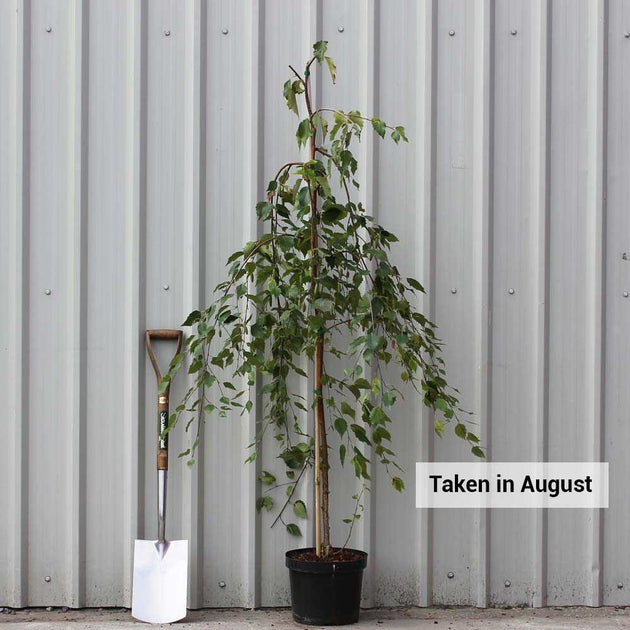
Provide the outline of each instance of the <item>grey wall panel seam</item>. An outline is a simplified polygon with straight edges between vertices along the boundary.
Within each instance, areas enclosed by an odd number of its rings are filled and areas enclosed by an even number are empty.
[[[475,116],[473,145],[475,153],[473,172],[473,206],[475,226],[474,245],[478,250],[475,254],[475,265],[477,292],[480,297],[477,326],[478,384],[477,393],[481,440],[487,447],[488,459],[492,460],[491,441],[491,430],[490,383],[489,374],[492,340],[490,326],[492,314],[491,308],[492,292],[492,236],[491,232],[492,200],[491,166],[492,162],[493,59],[494,15],[494,0],[483,0],[477,11],[476,45],[481,69],[476,75],[474,86]],[[478,512],[477,548],[478,552],[476,606],[486,607],[489,600],[490,576],[489,556],[490,552],[489,538],[491,523],[487,509],[481,508]]]
[[[591,162],[590,173],[591,207],[593,226],[593,253],[594,259],[592,269],[593,311],[592,331],[593,339],[592,358],[593,378],[593,461],[601,461],[603,445],[604,401],[605,333],[603,324],[605,320],[605,298],[604,293],[606,264],[605,198],[606,166],[606,113],[607,27],[608,4],[606,0],[596,0],[595,14],[590,21],[595,44],[591,50],[589,69],[590,78],[589,137],[590,148],[589,155]],[[593,510],[592,521],[592,606],[602,605],[603,593],[603,509]]]
[[[207,5],[199,0],[195,0],[188,7],[187,42],[188,46],[186,106],[185,110],[186,158],[189,162],[185,186],[185,204],[184,215],[186,247],[184,247],[184,266],[187,270],[184,279],[184,310],[188,312],[201,307],[204,293],[202,288],[205,284],[203,240],[204,223],[205,113],[205,91],[207,24]],[[182,528],[189,543],[189,585],[188,608],[199,608],[203,606],[203,523],[202,514],[203,496],[204,458],[195,457],[195,464],[190,470],[190,479],[185,473],[182,477],[182,490],[183,502],[187,509],[182,510]],[[197,413],[198,433],[201,445],[204,433],[202,412],[200,408]],[[198,434],[192,433],[185,447],[190,448]]]
[[[71,507],[71,524],[69,530],[69,576],[67,600],[74,608],[85,604],[86,486],[86,367],[87,263],[87,224],[88,218],[87,195],[88,149],[89,43],[89,4],[87,0],[74,0],[74,44],[72,56],[73,79],[70,84],[75,92],[69,96],[73,101],[73,121],[70,160],[74,167],[73,206],[68,224],[70,229],[69,240],[73,245],[71,254],[68,286],[72,286],[68,336],[70,346],[72,373],[69,385],[70,391],[71,419],[68,426],[70,434],[66,442],[72,446],[69,463],[70,490],[68,500]]]
[[[28,325],[29,301],[29,249],[31,122],[30,110],[31,76],[31,21],[30,0],[22,0],[18,4],[17,35],[17,65],[15,103],[16,123],[15,127],[16,169],[16,205],[14,209],[16,234],[14,243],[15,251],[14,258],[16,273],[13,279],[13,297],[16,308],[13,321],[14,332],[11,336],[13,344],[11,354],[14,359],[15,383],[13,389],[15,415],[13,419],[13,450],[15,478],[12,486],[13,490],[13,547],[13,606],[22,607],[28,603],[28,504],[29,472],[28,435],[30,414],[28,396],[29,385],[28,381],[30,346],[30,333]]]
[[[245,155],[249,149],[248,185],[243,211],[244,223],[248,228],[250,240],[255,240],[259,235],[260,226],[253,211],[262,187],[264,162],[264,118],[259,117],[258,112],[264,112],[264,75],[265,61],[264,48],[265,4],[250,0],[249,43],[249,73],[247,77],[249,89],[245,91],[246,97],[244,107],[244,127],[251,131],[246,136],[250,143],[245,145]],[[243,571],[247,582],[246,606],[257,607],[261,605],[261,540],[261,517],[253,508],[260,490],[258,478],[262,471],[261,443],[253,447],[257,455],[256,462],[249,464],[244,470],[245,484],[246,491],[242,502],[243,520],[247,525],[245,529],[247,537]],[[243,448],[256,442],[257,427],[262,418],[261,379],[259,375],[253,388],[253,407],[247,423],[243,423],[243,433],[240,444]]]
[[[366,567],[362,600],[364,606],[373,606],[375,601],[375,558],[376,510],[378,488],[377,479],[382,470],[375,460],[372,445],[361,444],[360,449],[371,462],[371,479],[363,482],[370,490],[363,495],[362,502],[364,508],[362,517],[358,524],[362,550],[366,551],[373,560]],[[369,0],[363,11],[363,57],[365,61],[364,73],[363,116],[370,117],[379,115],[379,75],[380,43],[378,21],[380,6],[380,0]],[[379,150],[373,134],[369,132],[362,141],[361,151],[364,164],[361,185],[366,210],[378,222],[380,218],[377,205],[378,195]],[[378,375],[374,365],[370,371],[370,381]]]
[[[538,301],[536,325],[536,354],[537,376],[536,406],[537,412],[535,432],[536,450],[538,461],[546,461],[548,456],[548,375],[549,284],[548,267],[550,190],[549,186],[550,152],[550,105],[551,55],[551,6],[547,0],[540,0],[537,5],[539,12],[539,30],[538,53],[541,59],[535,58],[533,65],[537,73],[532,79],[535,88],[532,109],[534,120],[533,127],[539,129],[539,142],[534,144],[534,162],[537,166],[533,176],[533,185],[537,190],[533,196],[537,201],[537,231],[538,239],[537,276],[536,280]],[[532,602],[532,606],[544,606],[546,602],[547,510],[540,509],[535,512],[535,542],[539,546],[533,550],[535,573],[533,580],[535,589]]]
[[[421,75],[423,92],[418,98],[422,108],[417,117],[422,123],[422,146],[419,141],[417,151],[424,169],[420,174],[423,184],[423,214],[420,224],[422,232],[417,237],[423,244],[420,266],[422,273],[420,281],[427,291],[422,302],[423,313],[433,322],[435,311],[435,220],[436,182],[436,130],[437,32],[437,0],[426,0],[421,6],[424,24],[419,26],[423,33],[422,46],[418,53],[424,60],[417,65],[423,69]],[[433,589],[431,568],[433,564],[432,510],[424,509],[420,513],[420,526],[419,533],[422,539],[420,565],[421,581],[418,599],[420,606],[431,606]],[[421,417],[424,426],[421,435],[426,443],[419,445],[423,460],[432,462],[434,443],[433,413],[422,404]]]

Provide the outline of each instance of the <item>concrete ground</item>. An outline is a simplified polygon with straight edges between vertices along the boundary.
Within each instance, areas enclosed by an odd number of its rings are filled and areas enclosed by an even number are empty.
[[[360,622],[352,626],[352,630],[372,629],[385,630],[401,630],[406,629],[431,630],[593,630],[630,628],[630,608],[611,608],[564,607],[560,608],[524,609],[428,608],[401,608],[379,609],[362,611]],[[103,629],[120,630],[135,629],[148,626],[134,620],[127,609],[33,609],[15,610],[3,609],[0,615],[0,627],[10,630],[32,630],[49,629],[92,630]],[[294,623],[288,609],[236,610],[209,609],[197,611],[190,611],[186,619],[173,625],[179,630],[196,629],[227,630],[295,630],[304,626]]]

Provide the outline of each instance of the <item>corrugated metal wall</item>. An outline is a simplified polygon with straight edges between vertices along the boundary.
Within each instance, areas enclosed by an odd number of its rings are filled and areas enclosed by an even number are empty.
[[[253,207],[278,163],[297,154],[293,138],[295,119],[284,106],[281,91],[289,63],[302,64],[315,40],[326,38],[339,68],[338,85],[318,84],[318,99],[346,108],[355,106],[406,126],[412,143],[401,148],[369,139],[363,146],[363,196],[380,222],[405,237],[395,253],[401,265],[430,288],[424,307],[440,325],[451,379],[481,421],[481,434],[493,460],[610,461],[612,506],[606,511],[572,510],[416,511],[412,490],[398,496],[379,469],[352,543],[371,552],[365,585],[365,605],[426,604],[630,604],[630,504],[628,497],[630,422],[630,260],[630,150],[630,0],[213,0],[1,0],[0,5],[0,396],[4,404],[0,450],[0,605],[129,606],[133,538],[155,536],[155,382],[141,339],[145,328],[177,326],[191,309],[206,302],[229,254],[256,234]],[[255,421],[216,420],[205,427],[201,461],[191,471],[178,461],[171,466],[168,532],[191,540],[190,606],[282,606],[289,599],[283,551],[311,539],[296,540],[254,513],[257,468],[242,464]],[[416,459],[466,460],[468,451],[453,439],[435,440],[420,406],[409,401],[400,407],[394,436],[410,489]],[[347,476],[333,499],[338,525],[355,482]],[[258,466],[279,471],[272,446],[263,446]],[[178,453],[190,439],[177,430],[171,444]]]

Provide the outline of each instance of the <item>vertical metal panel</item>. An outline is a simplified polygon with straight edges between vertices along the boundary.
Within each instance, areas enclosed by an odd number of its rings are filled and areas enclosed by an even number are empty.
[[[470,604],[475,605],[630,604],[627,538],[628,414],[630,247],[627,242],[629,99],[627,84],[630,12],[626,0],[372,0],[357,7],[349,1],[161,0],[8,0],[0,5],[0,265],[0,394],[6,402],[6,436],[0,461],[0,539],[0,605],[129,606],[131,593],[132,540],[155,534],[156,385],[141,338],[145,327],[178,327],[188,311],[206,303],[222,276],[226,257],[258,232],[253,206],[280,163],[300,155],[293,138],[297,120],[285,107],[280,91],[291,63],[301,66],[314,40],[325,38],[340,70],[337,86],[315,77],[315,101],[356,108],[406,126],[412,143],[397,147],[371,137],[361,146],[362,200],[378,220],[403,238],[393,254],[400,269],[425,283],[424,311],[440,325],[450,379],[480,423],[480,433],[493,461],[605,459],[611,465],[611,507],[606,511],[433,511],[413,508],[413,463],[419,459],[467,460],[470,453],[456,439],[433,437],[430,414],[410,396],[397,408],[394,442],[406,475],[407,493],[395,494],[386,471],[375,469],[364,514],[350,542],[370,552],[363,604]],[[193,469],[172,457],[167,535],[191,540],[190,607],[285,605],[289,595],[284,550],[311,541],[313,522],[300,523],[305,536],[299,541],[254,508],[262,468],[280,472],[272,439],[264,439],[256,465],[242,464],[261,415],[255,407],[251,418],[212,419],[202,428],[200,453]],[[334,538],[341,540],[348,501],[361,485],[334,465]],[[171,439],[174,453],[188,447],[196,437],[178,428]],[[172,389],[174,404],[187,387],[182,375]],[[301,494],[310,506],[313,489],[307,482]]]
[[[594,235],[591,230],[594,209],[589,203],[589,188],[593,161],[589,153],[589,135],[593,132],[589,125],[589,55],[594,53],[589,23],[591,2],[552,2],[551,101],[550,212],[549,278],[550,282],[549,349],[549,460],[554,461],[585,461],[592,458],[593,414],[589,401],[597,374],[593,373],[591,338],[591,306],[596,298],[589,280],[592,266],[597,265]],[[598,561],[592,556],[590,538],[594,515],[583,510],[551,510],[548,516],[547,599],[548,604],[574,604],[591,601],[592,572]]]
[[[131,216],[127,203],[127,190],[132,176],[127,161],[128,145],[127,108],[132,99],[127,81],[127,64],[133,59],[128,50],[128,37],[123,25],[133,19],[133,11],[124,2],[117,2],[115,11],[108,10],[108,2],[92,2],[89,6],[89,51],[88,144],[87,255],[84,272],[87,276],[87,370],[85,423],[85,458],[86,496],[99,497],[99,501],[85,500],[86,535],[84,563],[86,588],[83,601],[88,605],[115,605],[124,600],[128,585],[120,582],[119,576],[128,552],[124,497],[127,484],[132,485],[128,470],[123,474],[113,474],[124,459],[131,421],[126,411],[128,400],[123,394],[125,386],[125,364],[131,357],[125,343],[125,329],[130,318],[127,312],[125,240],[127,216]],[[102,549],[109,546],[111,552],[105,555]]]
[[[535,461],[548,461],[548,370],[549,278],[548,274],[549,218],[549,187],[548,183],[549,163],[550,120],[549,111],[551,43],[550,14],[550,1],[542,0],[533,4],[532,21],[531,118],[532,142],[528,157],[532,165],[530,181],[532,205],[536,208],[532,233],[535,255],[533,261],[536,305],[533,372],[535,372],[533,390],[534,407],[533,412],[534,457]],[[532,593],[532,606],[542,606],[546,604],[547,582],[547,510],[537,510],[533,527],[534,533],[530,546],[530,552],[533,560]]]
[[[127,69],[125,85],[127,103],[124,130],[126,179],[124,183],[125,209],[123,229],[124,241],[124,325],[123,334],[124,344],[123,369],[124,381],[122,385],[124,427],[121,432],[123,439],[123,495],[120,502],[124,505],[123,518],[124,540],[122,544],[123,600],[127,606],[131,606],[133,539],[143,536],[142,523],[144,512],[140,497],[140,481],[144,460],[144,453],[140,446],[143,430],[145,380],[144,375],[144,342],[141,331],[145,328],[145,304],[142,288],[146,280],[145,252],[146,198],[146,129],[147,52],[146,0],[134,0],[123,23],[127,24],[126,39]]]
[[[421,278],[426,292],[421,296],[419,307],[433,322],[435,310],[435,292],[429,288],[435,285],[435,249],[433,245],[435,232],[436,132],[435,126],[436,104],[436,85],[437,71],[435,67],[437,37],[435,18],[437,7],[437,0],[425,0],[418,7],[415,23],[419,24],[416,53],[417,63],[417,83],[415,87],[417,98],[415,127],[417,176],[409,178],[418,192],[415,196],[419,208],[411,215],[417,218],[414,232],[416,257],[412,268],[417,278]],[[433,521],[431,509],[416,510],[417,527],[416,536],[419,545],[417,570],[419,577],[417,603],[423,607],[432,603]],[[418,414],[420,423],[417,447],[420,461],[430,461],[434,452],[433,414],[424,405]]]
[[[540,137],[533,114],[538,113],[539,105],[532,97],[538,64],[533,53],[538,44],[535,34],[537,16],[534,3],[510,2],[496,3],[494,90],[494,144],[492,193],[493,197],[492,360],[491,371],[492,401],[491,454],[494,461],[532,461],[538,459],[533,428],[537,412],[535,392],[537,375],[536,354],[537,274],[539,239],[537,219],[539,198],[537,189],[530,184],[536,175],[535,150]],[[500,571],[492,572],[490,602],[532,603],[537,586],[535,580],[536,549],[540,546],[535,526],[540,511],[492,510],[491,515],[491,557],[502,559]],[[510,580],[510,588],[505,587],[505,579]],[[511,422],[502,421],[510,416]],[[514,546],[515,538],[521,542]]]
[[[628,108],[630,92],[624,79],[630,68],[630,41],[624,37],[625,27],[620,26],[630,23],[630,4],[617,0],[609,3],[609,17],[607,33],[608,49],[608,62],[606,118],[607,166],[604,182],[606,196],[605,255],[605,281],[604,292],[606,299],[605,328],[606,332],[604,372],[606,376],[604,390],[604,459],[610,462],[611,489],[610,507],[605,513],[602,533],[604,549],[603,568],[603,600],[606,605],[620,605],[628,599],[626,593],[616,585],[630,585],[630,554],[624,542],[627,535],[627,524],[630,520],[630,505],[627,499],[627,457],[623,451],[630,438],[627,411],[630,407],[630,390],[627,379],[630,335],[630,305],[624,295],[630,285],[629,255],[625,256],[630,228],[630,214],[627,208],[627,200],[630,194],[630,154],[627,149],[630,141],[630,119]]]
[[[75,514],[72,467],[67,464],[74,458],[73,445],[69,438],[73,424],[74,340],[67,335],[68,323],[73,317],[77,286],[69,283],[76,254],[73,230],[75,214],[74,194],[75,80],[71,68],[75,48],[74,3],[57,0],[45,0],[31,5],[30,74],[24,78],[30,82],[30,101],[24,104],[30,110],[29,217],[29,299],[28,440],[28,598],[49,605],[61,600],[71,603],[73,568],[73,548],[71,534]]]
[[[396,234],[413,234],[415,238],[423,238],[426,216],[419,204],[409,202],[418,193],[418,203],[425,186],[420,160],[421,122],[415,118],[425,108],[430,117],[430,93],[425,92],[423,70],[416,71],[405,64],[390,66],[387,60],[393,58],[414,58],[425,53],[418,48],[423,45],[431,46],[431,42],[424,42],[420,29],[431,28],[431,23],[425,23],[425,12],[431,8],[413,2],[398,2],[397,11],[392,11],[387,2],[381,2],[375,17],[379,45],[377,58],[378,86],[366,111],[375,112],[390,125],[406,124],[406,132],[415,140],[410,144],[395,145],[387,140],[374,139],[375,161],[367,178],[374,177],[374,193],[367,206],[369,212]],[[427,585],[422,580],[426,574],[419,565],[419,558],[426,539],[418,530],[422,516],[405,495],[413,488],[409,475],[420,456],[420,449],[426,448],[426,434],[410,388],[404,390],[406,395],[397,405],[396,417],[408,419],[408,424],[393,427],[392,440],[401,447],[397,449],[398,462],[405,471],[407,491],[401,494],[393,491],[390,476],[382,469],[374,471],[371,496],[374,525],[371,553],[374,589],[372,601],[387,605],[397,605],[402,601],[427,595]],[[396,248],[395,265],[419,278],[423,277],[424,249],[421,245],[417,248]],[[393,539],[408,541],[406,545],[390,546],[387,541]],[[387,513],[399,515],[395,520],[382,518]],[[384,376],[391,381],[395,371],[386,371]],[[401,13],[409,17],[403,21],[399,20]],[[389,568],[381,572],[380,566]]]
[[[203,170],[205,166],[206,106],[207,10],[205,3],[197,1],[187,5],[186,24],[186,83],[185,128],[186,139],[185,158],[186,177],[184,209],[184,251],[189,252],[186,259],[183,287],[185,310],[191,311],[201,306],[204,300],[205,208],[206,190]],[[181,512],[183,535],[188,541],[191,557],[189,603],[191,607],[203,606],[204,573],[203,568],[203,459],[198,466],[190,469],[190,481],[183,477],[181,488],[184,508]],[[194,444],[197,435],[190,434],[187,446]]]
[[[28,422],[26,395],[26,382],[28,331],[25,321],[28,305],[25,288],[27,269],[28,165],[28,142],[29,116],[23,104],[28,101],[30,85],[24,79],[30,68],[30,50],[28,44],[30,17],[28,3],[4,3],[2,10],[2,60],[2,81],[6,87],[0,100],[0,134],[3,148],[0,171],[0,207],[6,210],[2,213],[2,266],[6,271],[0,283],[6,321],[3,320],[1,346],[3,354],[1,395],[7,402],[7,438],[4,444],[2,491],[5,501],[0,530],[9,542],[3,560],[3,565],[6,569],[1,589],[3,599],[14,606],[22,606],[27,599],[26,580],[26,550],[27,540],[26,523],[27,480],[25,439]]]
[[[478,414],[476,395],[482,358],[476,355],[478,310],[481,305],[477,280],[474,235],[479,237],[476,227],[481,206],[475,196],[474,177],[474,161],[477,157],[475,142],[475,124],[482,122],[475,108],[475,75],[483,70],[477,65],[484,61],[476,56],[478,34],[476,28],[478,6],[464,0],[449,0],[437,3],[436,27],[437,57],[433,64],[437,72],[436,87],[436,154],[435,237],[432,246],[435,251],[435,284],[428,289],[434,293],[435,307],[434,317],[439,326],[438,336],[446,341],[445,355],[449,376],[461,392],[463,407]],[[433,518],[433,561],[432,565],[433,603],[475,605],[477,585],[476,575],[479,531],[477,516],[472,510],[434,511]],[[468,448],[452,439],[436,440],[434,457],[438,461],[457,461],[468,458]]]

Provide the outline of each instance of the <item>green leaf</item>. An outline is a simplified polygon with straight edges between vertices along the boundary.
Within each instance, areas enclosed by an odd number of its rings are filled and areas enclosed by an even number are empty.
[[[311,128],[309,119],[303,119],[299,124],[296,133],[296,137],[299,148],[307,144],[310,138],[311,134]]]
[[[294,247],[295,243],[294,237],[286,235],[280,235],[276,240],[277,245],[285,252]]]
[[[323,117],[325,116],[320,116],[319,118],[322,132],[322,136],[323,140],[326,140],[327,135],[328,131],[328,122],[326,118]]]
[[[396,400],[396,395],[392,392],[385,392],[382,397],[383,403],[386,407],[390,408],[395,404]]]
[[[366,337],[366,344],[367,348],[373,351],[377,350],[382,347],[386,346],[386,342],[385,338],[374,333],[369,333]]]
[[[347,113],[347,117],[351,120],[350,121],[356,125],[361,129],[363,128],[364,122],[360,112],[356,110],[352,110]]]
[[[369,418],[371,426],[384,425],[390,420],[388,416],[384,413],[381,407],[376,406],[371,410]]]
[[[339,447],[339,454],[341,465],[343,466],[345,461],[346,451],[346,446],[342,443]]]
[[[183,326],[191,326],[196,323],[201,319],[201,314],[199,310],[193,310],[188,316],[182,325]]]
[[[269,496],[258,497],[256,504],[257,511],[261,511],[264,507],[268,512],[272,509],[274,504],[273,499]]]
[[[480,458],[485,458],[485,455],[482,449],[478,446],[474,446],[471,450],[472,454]]]
[[[302,535],[300,529],[296,524],[290,523],[286,525],[286,529],[289,534],[296,536],[300,536]]]
[[[359,441],[364,443],[368,445],[372,445],[367,435],[365,430],[362,426],[355,424],[351,424],[350,428]]]
[[[313,47],[313,55],[317,60],[320,64],[324,61],[326,52],[327,52],[327,47],[328,41],[321,40],[315,43]]]
[[[372,385],[371,390],[374,396],[378,396],[380,394],[381,390],[381,382],[379,378],[375,377],[372,381]]]
[[[435,420],[434,425],[434,429],[436,434],[441,437],[444,435],[445,425],[444,427],[444,422],[441,420]]]
[[[343,418],[339,417],[334,420],[334,427],[341,437],[343,437],[343,436],[347,430],[347,423]]]
[[[393,477],[392,480],[392,484],[395,489],[401,493],[404,488],[404,484],[403,480],[398,477]]]
[[[158,389],[158,393],[164,393],[168,387],[171,379],[169,374],[167,372],[167,374],[163,376],[160,382]]]
[[[329,299],[325,298],[318,298],[313,301],[313,309],[320,311],[329,311],[331,307],[331,303]]]
[[[351,417],[354,419],[356,417],[356,413],[354,408],[347,402],[342,400],[341,405],[341,411],[342,413]]]
[[[263,471],[262,475],[259,478],[262,483],[267,485],[271,485],[276,482],[276,478],[274,475],[267,471]]]
[[[439,399],[436,399],[434,404],[435,408],[443,412],[448,412],[451,408],[447,401],[441,398],[437,398]]]
[[[372,124],[373,128],[380,137],[384,139],[386,131],[386,126],[384,122],[380,119],[375,116],[372,120]]]
[[[403,140],[404,142],[408,142],[408,138],[406,136],[404,127],[400,126],[395,126],[395,130],[398,134]]]
[[[216,381],[216,377],[213,375],[207,372],[205,372],[203,376],[203,382],[205,386],[205,387],[210,388]]]
[[[408,277],[407,280],[408,284],[413,288],[418,291],[423,293],[425,292],[424,288],[418,281],[411,277]]]
[[[328,68],[330,72],[333,84],[336,82],[336,66],[334,62],[331,57],[327,56],[326,55],[325,60],[328,66]]]
[[[339,204],[332,204],[323,207],[321,214],[321,218],[324,223],[331,224],[338,222],[344,219],[348,215],[347,211],[345,207]]]
[[[293,88],[293,84],[291,78],[285,82],[283,92],[285,99],[286,99],[287,107],[297,115],[299,116],[299,113],[297,105],[296,96],[295,92]]]
[[[458,423],[455,427],[454,431],[457,436],[463,439],[467,439],[467,433],[468,433],[465,425],[461,423]]]
[[[273,210],[273,206],[271,203],[262,201],[264,202],[259,202],[256,206],[257,215],[260,220],[264,221],[270,218],[272,214]],[[252,243],[252,247],[244,249],[246,255],[250,254],[248,250],[253,249],[253,245],[254,247],[256,243]]]
[[[391,441],[391,434],[382,426],[377,426],[372,433],[372,438],[375,443],[380,444],[384,440]]]
[[[293,504],[294,513],[300,518],[307,519],[307,511],[306,506],[303,501],[299,500]]]

